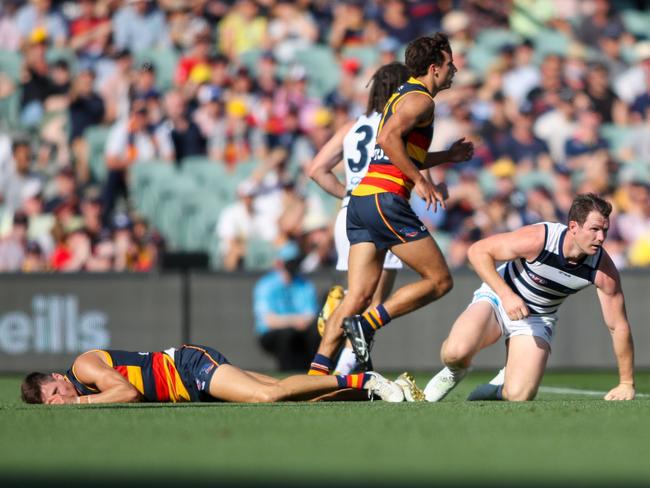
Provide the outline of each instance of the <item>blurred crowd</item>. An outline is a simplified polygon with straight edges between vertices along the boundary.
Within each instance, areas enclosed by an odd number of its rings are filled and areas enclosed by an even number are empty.
[[[215,209],[208,241],[200,245],[213,255],[215,268],[232,270],[255,266],[254,258],[294,240],[301,246],[303,272],[334,265],[332,230],[337,204],[306,178],[305,167],[338,127],[365,111],[368,81],[377,66],[403,58],[404,46],[413,38],[440,30],[449,35],[458,72],[452,88],[437,95],[433,150],[443,150],[461,136],[475,142],[475,159],[460,165],[435,168],[433,180],[448,182],[450,198],[445,210],[432,213],[414,195],[412,205],[442,247],[452,268],[465,265],[467,247],[477,239],[543,220],[564,221],[574,194],[591,190],[607,197],[614,205],[607,248],[619,267],[650,267],[650,6],[644,1],[570,0],[230,0],[4,0],[0,5],[0,271],[147,271],[155,268],[164,249],[183,250],[134,203],[133,172],[151,160],[179,171],[199,160],[223,169],[226,200]]]

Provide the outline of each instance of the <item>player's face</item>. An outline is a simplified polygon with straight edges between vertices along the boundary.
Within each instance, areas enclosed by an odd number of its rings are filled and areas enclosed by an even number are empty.
[[[575,241],[579,248],[587,255],[594,255],[602,246],[606,238],[609,227],[609,220],[596,211],[589,212],[589,214],[582,227],[575,222],[571,222],[570,228],[574,234]]]
[[[443,51],[444,60],[440,66],[434,66],[437,71],[437,78],[436,76],[438,90],[446,89],[451,87],[454,75],[457,71],[457,69],[453,62],[453,57],[449,52]]]
[[[64,404],[76,402],[77,394],[76,390],[72,384],[63,377],[63,375],[56,373],[52,373],[52,381],[47,382],[41,386],[41,392],[44,405],[45,404]]]

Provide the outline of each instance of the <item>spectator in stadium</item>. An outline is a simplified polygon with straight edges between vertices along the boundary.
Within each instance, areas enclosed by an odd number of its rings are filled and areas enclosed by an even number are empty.
[[[127,49],[134,53],[142,52],[153,48],[166,48],[170,47],[169,30],[164,15],[151,0],[127,0],[124,4],[112,17],[114,45],[118,50]]]
[[[634,348],[618,271],[603,246],[609,227],[610,204],[593,194],[583,194],[576,197],[569,212],[567,225],[549,222],[524,227],[513,232],[495,235],[472,244],[468,253],[469,259],[484,284],[475,292],[473,302],[458,318],[442,347],[441,355],[445,368],[432,378],[425,389],[426,400],[433,402],[440,401],[465,377],[475,353],[505,337],[507,350],[505,371],[487,384],[478,386],[469,396],[468,400],[497,400],[524,401],[534,399],[545,370],[557,321],[556,312],[566,297],[592,284],[596,286],[604,320],[611,334],[620,382],[603,397],[607,400],[632,400],[635,395],[634,372]],[[506,262],[497,268],[495,262]]]
[[[21,40],[21,33],[15,21],[15,15],[19,7],[22,0],[7,0],[0,5],[0,50],[10,51],[14,52],[20,50]]]
[[[57,10],[53,9],[51,0],[31,0],[16,13],[15,21],[23,39],[26,40],[38,30],[42,30],[57,46],[62,47],[66,41],[67,33],[65,21]]]
[[[74,79],[68,94],[69,98],[69,139],[75,162],[75,168],[78,181],[83,184],[89,181],[90,175],[88,157],[88,147],[83,136],[86,129],[91,126],[100,124],[104,119],[104,103],[102,99],[94,90],[93,86],[95,79],[95,75],[91,68],[81,70]]]
[[[78,2],[79,10],[79,15],[69,23],[70,35],[69,47],[76,52],[80,62],[89,66],[93,66],[96,62],[100,60],[108,44],[112,31],[112,25],[110,20],[107,15],[106,9],[102,2],[97,2],[93,0],[81,0]]]
[[[379,28],[387,37],[395,39],[401,44],[406,44],[413,39],[414,35],[407,9],[407,2],[404,0],[386,0],[380,7],[380,15],[378,21]]]
[[[11,230],[9,234],[0,240],[0,271],[5,272],[17,272],[21,270],[25,254],[25,245],[27,240],[28,218],[24,213],[18,212],[14,214]]]
[[[4,208],[5,212],[12,213],[20,209],[22,205],[23,193],[24,188],[29,185],[40,182],[39,178],[32,169],[33,163],[32,152],[30,144],[27,140],[16,139],[12,145],[12,161],[9,170],[0,183],[0,196],[4,204]]]
[[[185,101],[180,91],[173,90],[168,92],[165,96],[164,104],[166,116],[157,132],[160,143],[166,145],[160,149],[165,154],[172,154],[178,166],[185,157],[193,156],[206,155],[206,140],[199,128],[187,115],[187,109]]]
[[[575,92],[567,88],[563,88],[558,94],[552,103],[553,108],[539,116],[535,122],[533,128],[533,133],[547,144],[552,160],[558,164],[564,164],[566,157],[566,143],[576,129],[575,111],[573,103],[575,96]]]
[[[307,367],[318,343],[318,335],[315,325],[315,321],[318,310],[316,289],[313,283],[298,274],[302,253],[297,244],[289,240],[278,251],[274,270],[264,276],[256,283],[253,293],[253,304],[255,319],[255,328],[260,344],[265,351],[275,357],[281,370],[302,370]]]
[[[47,262],[40,245],[37,241],[28,241],[25,246],[25,252],[21,271],[27,273],[41,273],[47,271]]]
[[[146,106],[141,100],[132,104],[128,120],[119,120],[112,126],[107,140],[105,149],[106,165],[108,170],[107,177],[103,190],[104,222],[108,222],[118,196],[127,196],[128,190],[126,178],[128,169],[131,165],[141,161],[162,160],[169,161],[173,160],[173,152],[162,153],[159,148],[164,148],[164,144],[160,144],[158,134],[152,134],[148,126],[148,111]]]
[[[133,59],[129,50],[121,50],[115,52],[112,56],[109,73],[105,75],[102,79],[98,81],[98,90],[103,100],[105,109],[105,118],[106,122],[111,123],[120,118],[127,117],[129,109],[130,99],[131,82],[134,77],[132,71]]]
[[[222,99],[222,91],[217,85],[206,85],[200,87],[197,93],[197,100],[199,104],[192,114],[192,120],[196,125],[205,139],[207,140],[218,130],[222,120],[224,109]]]
[[[523,170],[532,170],[551,171],[552,167],[552,162],[547,144],[542,140],[536,137],[533,132],[533,125],[534,119],[533,106],[529,103],[525,103],[520,109],[519,113],[515,116],[513,126],[509,135],[504,140],[502,145],[498,148],[499,156],[506,156],[510,158]]]
[[[208,67],[209,63],[209,59],[212,49],[212,39],[209,32],[199,32],[196,35],[192,46],[188,53],[180,59],[176,68],[174,76],[174,80],[177,86],[183,86],[192,75],[194,69],[204,69]]]
[[[254,239],[265,241],[271,245],[277,235],[277,227],[267,220],[257,209],[254,203],[257,190],[257,186],[253,181],[245,180],[237,188],[238,201],[226,206],[221,213],[215,232],[219,242],[220,255],[225,269],[229,271],[241,269],[249,240]]]
[[[620,125],[626,125],[627,119],[627,107],[616,95],[610,87],[609,80],[609,74],[605,65],[598,63],[591,66],[587,73],[586,79],[585,92],[589,98],[594,109],[599,115],[602,123],[610,123],[615,122]]]
[[[31,34],[25,43],[23,64],[21,70],[20,82],[21,96],[21,123],[28,128],[35,128],[41,121],[45,110],[44,105],[47,99],[53,92],[53,84],[50,78],[49,65],[45,57],[48,37],[46,32],[41,29]]]
[[[241,54],[249,50],[262,48],[266,48],[268,43],[267,36],[268,19],[260,13],[259,5],[253,0],[237,0],[234,5],[218,24],[217,29],[219,36],[218,45],[219,51],[223,53],[232,61],[236,60]]]
[[[218,351],[206,346],[185,345],[160,352],[143,353],[112,350],[96,350],[87,352],[77,357],[66,375],[34,373],[29,374],[21,384],[23,402],[40,404],[86,404],[152,402],[206,402],[223,401],[248,403],[315,400],[321,398],[330,399],[363,399],[363,394],[391,402],[403,402],[404,394],[400,386],[373,372],[318,378],[301,375],[280,379],[235,367]],[[174,381],[158,382],[159,377],[172,377]]]
[[[318,29],[312,17],[304,6],[291,0],[278,0],[272,9],[268,27],[268,36],[272,51],[277,59],[282,62],[287,63],[294,61],[295,53],[300,50],[310,47],[318,38]]]
[[[345,0],[347,1],[337,2],[333,10],[333,16],[329,38],[329,43],[336,53],[346,47],[353,46],[368,45],[373,41],[371,32],[375,30],[374,37],[378,37],[379,33],[377,29],[369,26],[364,11],[364,2],[357,0]]]

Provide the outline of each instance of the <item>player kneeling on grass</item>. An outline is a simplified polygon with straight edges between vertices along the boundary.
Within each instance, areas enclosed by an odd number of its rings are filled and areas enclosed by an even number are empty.
[[[469,260],[484,283],[475,293],[472,303],[457,319],[442,347],[441,357],[446,367],[429,382],[425,389],[427,401],[440,401],[465,377],[474,355],[503,336],[506,340],[507,356],[505,371],[488,384],[477,387],[469,396],[468,400],[532,400],[536,395],[550,352],[557,319],[556,312],[567,297],[592,284],[596,286],[604,320],[611,333],[620,379],[618,385],[606,394],[605,400],[631,400],[635,396],[633,343],[618,271],[603,246],[608,230],[611,205],[594,194],[582,194],[574,199],[568,215],[568,225],[546,222],[525,227],[513,232],[495,235],[475,243],[468,251]],[[496,261],[506,262],[496,269]]]
[[[205,402],[218,401],[252,403],[260,402],[303,401],[318,399],[350,399],[350,390],[366,390],[369,396],[392,402],[401,402],[404,398],[401,387],[374,372],[334,376],[315,376],[298,375],[280,379],[249,371],[245,371],[230,364],[227,359],[216,350],[204,346],[184,345],[159,352],[132,352],[112,350],[93,350],[79,355],[65,375],[54,373],[48,374],[32,373],[26,377],[21,387],[23,400],[28,403],[61,404],[84,403],[167,402]],[[361,395],[351,396],[355,399],[361,399]]]

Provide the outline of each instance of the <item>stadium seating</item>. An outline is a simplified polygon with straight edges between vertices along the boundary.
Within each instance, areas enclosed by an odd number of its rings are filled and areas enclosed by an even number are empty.
[[[600,135],[607,141],[611,155],[614,159],[618,160],[618,153],[626,144],[633,130],[629,127],[612,124],[603,124],[600,128]]]
[[[67,48],[50,47],[46,53],[46,59],[49,63],[53,63],[60,60],[67,62],[70,72],[73,76],[77,71],[78,67],[77,58],[74,50]]]
[[[174,74],[178,61],[178,55],[173,49],[152,49],[135,53],[135,60],[136,64],[141,64],[145,62],[151,62],[154,66],[156,70],[156,84],[159,89],[163,91],[169,90],[173,85]]]
[[[272,244],[267,241],[256,239],[248,240],[246,254],[244,258],[244,265],[247,270],[255,271],[258,270],[268,270],[271,266],[276,255],[276,251]]]
[[[553,189],[554,184],[552,175],[546,172],[538,171],[532,171],[532,172],[521,174],[516,179],[516,186],[524,193],[532,189],[540,186],[550,190]]]
[[[645,12],[629,9],[631,10],[624,10],[621,14],[621,18],[624,25],[625,29],[634,35],[641,38],[646,38],[650,37],[650,12]]]
[[[535,37],[534,42],[537,60],[540,61],[545,57],[552,54],[564,55],[568,52],[570,41],[566,35],[558,31],[548,30],[542,30]]]
[[[339,65],[332,51],[328,46],[319,45],[315,45],[308,48],[296,52],[296,63],[304,67],[308,75],[309,90],[311,95],[316,96],[321,98],[334,90],[338,85],[340,77],[340,70]]]
[[[11,51],[0,50],[0,73],[3,73],[15,82],[19,81],[20,77],[22,61],[22,57],[20,53]]]
[[[352,58],[357,59],[361,64],[363,69],[367,69],[377,63],[379,58],[379,52],[374,46],[350,46],[343,49],[342,54],[342,59]]]
[[[110,131],[110,126],[96,125],[88,127],[85,131],[84,135],[88,148],[89,165],[92,177],[95,181],[100,182],[105,181],[106,175],[106,170],[104,154],[106,142]]]
[[[498,52],[502,48],[507,45],[516,45],[521,42],[521,38],[519,35],[512,31],[504,29],[483,29],[478,35],[476,39],[476,44],[481,46],[483,48],[488,49],[494,52]]]
[[[181,172],[186,175],[194,179],[198,186],[206,189],[210,191],[216,196],[224,200],[229,200],[234,194],[229,187],[231,184],[230,180],[231,178],[224,163],[207,158],[202,156],[185,158],[181,164]]]

